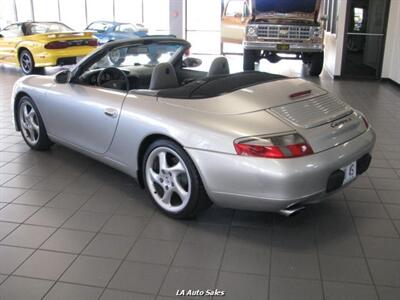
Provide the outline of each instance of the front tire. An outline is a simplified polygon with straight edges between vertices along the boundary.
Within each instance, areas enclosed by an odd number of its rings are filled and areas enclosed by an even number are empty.
[[[29,50],[23,49],[19,55],[19,64],[21,68],[22,73],[26,75],[37,74],[41,74],[44,72],[44,68],[39,68],[35,67],[35,59],[34,61],[32,54],[28,51]]]
[[[323,51],[318,53],[316,53],[312,54],[310,62],[309,70],[309,74],[312,76],[319,76],[321,73],[323,69],[324,55]]]
[[[245,48],[243,55],[243,70],[246,71],[254,71],[255,69],[255,62],[260,60],[259,56],[260,56],[257,50],[246,50]]]
[[[153,142],[148,148],[145,153],[142,168],[142,174],[146,188],[156,206],[165,214],[174,218],[181,219],[192,218],[210,206],[211,202],[208,197],[196,168],[189,156],[182,147],[172,141],[163,139]]]
[[[47,150],[51,147],[52,143],[48,137],[47,132],[40,114],[36,106],[33,102],[31,98],[27,96],[23,96],[20,100],[18,106],[18,121],[22,136],[27,145],[31,148],[35,150]]]

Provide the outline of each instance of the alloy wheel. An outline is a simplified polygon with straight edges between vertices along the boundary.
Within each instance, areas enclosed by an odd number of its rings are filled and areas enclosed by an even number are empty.
[[[159,206],[169,212],[176,213],[184,209],[190,200],[191,192],[191,181],[188,169],[183,160],[176,152],[169,148],[165,147],[157,147],[150,153],[146,162],[145,171],[147,185],[152,196]]]
[[[22,68],[24,72],[24,73],[29,74],[32,72],[33,65],[32,58],[27,51],[23,52],[20,59],[20,63]]]
[[[28,101],[24,101],[20,106],[19,113],[19,119],[22,132],[23,135],[29,144],[36,145],[38,142],[40,134],[40,127],[37,113],[33,107]]]

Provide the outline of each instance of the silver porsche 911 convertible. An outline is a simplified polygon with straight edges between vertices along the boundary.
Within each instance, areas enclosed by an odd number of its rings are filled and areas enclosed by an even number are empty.
[[[375,135],[364,116],[330,93],[307,81],[259,72],[245,72],[230,74],[227,60],[223,56],[214,60],[208,72],[195,71],[201,60],[186,56],[191,45],[186,41],[170,37],[149,37],[141,39],[127,40],[108,43],[84,59],[72,70],[64,70],[54,76],[26,76],[17,81],[13,89],[12,104],[16,128],[30,147],[36,150],[46,150],[55,142],[74,149],[130,175],[147,189],[155,203],[164,213],[177,218],[190,218],[213,203],[226,207],[279,212],[285,215],[291,215],[309,204],[320,201],[350,183],[369,168]]]

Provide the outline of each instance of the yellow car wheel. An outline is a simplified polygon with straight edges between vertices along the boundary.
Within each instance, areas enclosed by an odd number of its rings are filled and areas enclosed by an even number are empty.
[[[26,49],[25,49],[20,52],[19,59],[20,65],[22,72],[26,75],[42,73],[44,69],[45,68],[39,68],[35,67],[35,63],[32,54]]]

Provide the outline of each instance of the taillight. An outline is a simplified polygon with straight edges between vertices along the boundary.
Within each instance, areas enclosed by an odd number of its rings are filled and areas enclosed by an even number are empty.
[[[63,49],[69,47],[69,46],[68,42],[58,41],[55,41],[51,42],[45,45],[45,48],[48,49]]]
[[[91,39],[88,41],[88,45],[91,46],[97,47],[99,44],[98,45],[98,40],[96,39]]]
[[[277,159],[299,157],[313,154],[313,151],[311,147],[305,140],[305,139],[298,134],[289,134],[278,136],[252,137],[243,139],[235,140],[234,145],[237,155],[258,157],[273,158]]]

